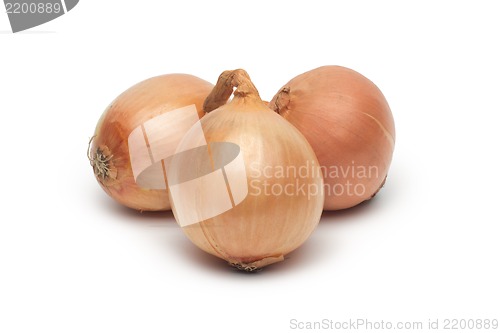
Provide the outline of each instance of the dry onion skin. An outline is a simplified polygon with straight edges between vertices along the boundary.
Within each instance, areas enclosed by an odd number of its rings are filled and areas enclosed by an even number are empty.
[[[390,108],[383,94],[375,84],[356,71],[341,66],[324,66],[299,75],[283,86],[270,102],[271,108],[299,129],[309,141],[317,156],[324,174],[325,188],[325,210],[336,210],[349,208],[372,198],[384,184],[391,163],[395,141],[395,126]]]
[[[196,214],[203,215],[202,210],[207,209],[208,201],[213,199],[201,195],[207,188],[201,185],[191,191],[196,194],[189,200],[171,200],[173,212],[183,231],[192,242],[203,250],[226,261],[233,266],[245,271],[252,271],[283,260],[287,254],[299,247],[311,234],[317,225],[321,216],[324,200],[322,175],[314,151],[301,133],[289,123],[270,109],[260,98],[259,94],[246,72],[242,69],[222,73],[214,89],[205,102],[204,109],[207,113],[200,121],[207,144],[231,143],[239,146],[244,164],[239,170],[248,188],[248,193],[241,202],[221,214],[196,223],[183,226],[185,214],[192,214],[192,202],[196,203]],[[182,177],[182,172],[187,168],[201,169],[203,162],[196,157],[170,166],[168,182],[173,184]],[[198,140],[187,134],[180,146],[194,146],[190,140]],[[292,173],[301,167],[310,169],[299,177]],[[209,194],[213,197],[218,189],[211,187]],[[226,104],[232,93],[234,97]],[[174,193],[171,187],[170,194]]]
[[[208,82],[194,76],[185,74],[166,74],[145,80],[131,87],[116,98],[107,108],[101,117],[96,127],[94,135],[89,144],[88,157],[97,180],[106,193],[119,203],[130,208],[141,211],[161,211],[170,209],[167,190],[140,188],[135,181],[131,165],[128,142],[128,137],[133,130],[142,125],[148,120],[167,112],[195,104],[199,117],[203,116],[202,106],[203,102],[214,86]]]

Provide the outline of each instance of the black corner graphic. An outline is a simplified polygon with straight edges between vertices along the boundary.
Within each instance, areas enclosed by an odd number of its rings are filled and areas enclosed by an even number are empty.
[[[55,19],[63,15],[72,9],[78,4],[79,0],[4,0],[6,10],[12,30],[14,33],[29,29],[38,26]]]

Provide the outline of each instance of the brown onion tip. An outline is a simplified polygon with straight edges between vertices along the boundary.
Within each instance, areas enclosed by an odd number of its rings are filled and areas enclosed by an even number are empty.
[[[235,262],[229,262],[230,265],[238,269],[239,270],[247,272],[255,272],[260,270],[265,266],[285,260],[284,259],[284,255],[279,255],[281,256],[271,257],[267,257],[260,260],[249,263]]]

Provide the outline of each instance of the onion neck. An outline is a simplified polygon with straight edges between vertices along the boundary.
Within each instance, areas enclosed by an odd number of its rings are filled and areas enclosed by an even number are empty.
[[[290,101],[290,87],[284,86],[286,87],[281,88],[279,92],[275,95],[269,104],[269,108],[270,108],[277,113],[281,115],[284,115],[288,109]]]
[[[203,109],[205,113],[208,113],[227,103],[232,94],[234,96],[233,102],[237,102],[243,99],[245,103],[250,102],[260,103],[265,105],[261,99],[257,89],[251,80],[247,72],[242,69],[235,69],[237,70],[225,71],[219,76],[217,83],[204,102]]]

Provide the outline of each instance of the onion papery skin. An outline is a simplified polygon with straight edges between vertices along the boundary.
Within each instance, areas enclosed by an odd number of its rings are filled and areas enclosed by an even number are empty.
[[[390,107],[380,89],[371,81],[356,71],[340,66],[324,66],[299,75],[284,85],[269,103],[270,107],[297,128],[307,139],[313,148],[321,165],[325,178],[325,210],[338,210],[352,207],[375,196],[385,182],[392,159],[395,142],[395,128],[393,116]]]
[[[231,209],[219,215],[182,228],[187,237],[196,245],[203,250],[226,261],[237,268],[248,271],[252,271],[282,260],[291,252],[304,243],[316,227],[320,219],[324,200],[323,187],[323,179],[317,159],[310,145],[301,133],[285,120],[270,109],[260,99],[256,90],[249,89],[240,82],[247,80],[247,73],[241,70],[229,71],[236,78],[238,88],[234,93],[234,97],[230,102],[219,107],[202,118],[201,123],[207,143],[230,142],[239,145],[243,156],[249,193],[243,201]],[[311,196],[295,195],[264,195],[263,185],[266,181],[277,186],[284,186],[297,180],[293,177],[270,177],[264,174],[264,168],[273,169],[281,167],[309,165],[313,171],[299,179],[300,183],[320,189],[315,193],[307,193]],[[177,219],[183,207],[173,203],[173,212]],[[188,134],[181,144],[192,145]],[[172,166],[168,176],[176,177],[177,172]],[[199,205],[203,205],[203,198],[193,198]],[[224,78],[223,74],[213,91],[218,88]],[[197,160],[189,161],[196,166]]]
[[[117,97],[107,108],[102,115],[96,127],[95,132],[89,147],[89,159],[95,159],[98,153],[104,154],[109,161],[105,162],[110,172],[106,175],[99,173],[94,166],[94,173],[98,182],[107,194],[120,204],[139,211],[163,211],[171,209],[168,197],[168,191],[164,190],[141,188],[135,182],[130,160],[128,142],[128,137],[133,130],[147,121],[164,113],[194,104],[200,118],[204,115],[202,108],[203,102],[214,86],[210,83],[195,76],[184,74],[166,74],[147,79],[131,87]]]

